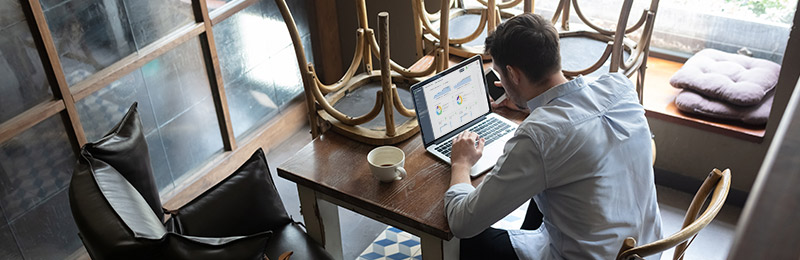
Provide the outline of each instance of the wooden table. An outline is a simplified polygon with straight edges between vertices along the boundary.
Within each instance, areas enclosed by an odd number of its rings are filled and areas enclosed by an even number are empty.
[[[309,235],[320,243],[337,259],[342,259],[342,247],[337,206],[343,207],[381,222],[393,226],[420,237],[423,259],[458,259],[458,240],[454,238],[445,219],[443,198],[445,191],[449,188],[450,166],[426,153],[419,134],[397,145],[406,153],[405,168],[409,174],[405,179],[389,183],[381,183],[371,175],[366,158],[368,152],[376,146],[356,142],[332,131],[328,131],[313,141],[277,168],[279,176],[297,183],[303,217]],[[504,109],[496,112],[518,123],[525,119],[525,114]],[[477,185],[483,178],[473,179],[473,185]]]

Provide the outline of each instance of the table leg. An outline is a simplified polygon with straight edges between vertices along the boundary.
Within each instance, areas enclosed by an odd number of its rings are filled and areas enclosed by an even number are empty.
[[[343,259],[343,253],[339,218],[337,206],[333,204],[318,198],[315,191],[303,186],[297,185],[301,208],[301,213],[303,216],[308,235],[323,246],[327,252],[331,254],[333,258],[339,260]]]
[[[422,254],[422,258],[425,260],[444,260],[459,259],[459,239],[455,237],[448,241],[426,234],[420,235]]]

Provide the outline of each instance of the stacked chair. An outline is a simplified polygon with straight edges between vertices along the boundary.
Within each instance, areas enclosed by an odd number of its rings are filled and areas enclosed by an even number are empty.
[[[659,0],[651,0],[649,7],[643,10],[641,16],[632,26],[628,27],[628,19],[633,8],[633,0],[625,0],[621,7],[619,17],[616,24],[616,28],[609,29],[599,26],[583,13],[577,0],[560,0],[551,22],[556,25],[561,18],[561,26],[558,27],[561,44],[562,70],[567,78],[573,78],[579,75],[587,75],[596,76],[602,73],[613,72],[620,72],[631,78],[636,73],[636,87],[641,104],[642,99],[646,66]],[[570,28],[569,17],[572,8],[586,27],[578,29]],[[634,35],[638,36],[638,40],[631,40]]]
[[[491,58],[489,54],[484,52],[484,41],[488,34],[494,30],[502,21],[520,13],[515,7],[523,5],[522,12],[529,13],[533,12],[533,0],[514,0],[506,2],[495,0],[477,0],[479,6],[466,6],[462,0],[444,1],[440,10],[448,10],[449,12],[439,12],[432,14],[427,11],[424,0],[412,0],[416,45],[418,58],[425,53],[425,45],[440,46],[449,45],[449,52],[459,57],[468,58],[475,55],[480,55],[487,60]],[[435,30],[438,22],[439,30]]]
[[[432,52],[435,58],[428,60],[427,65],[413,70],[399,65],[390,59],[389,46],[389,15],[385,12],[379,14],[379,34],[377,38],[373,29],[369,27],[365,0],[355,0],[360,27],[356,29],[356,46],[350,66],[339,80],[329,85],[323,84],[317,75],[313,65],[307,62],[303,45],[291,13],[284,0],[275,0],[290,34],[302,77],[312,137],[316,137],[329,128],[354,140],[374,145],[395,144],[410,138],[419,131],[415,110],[407,108],[405,104],[413,103],[408,89],[421,78],[443,70],[448,66],[448,45],[437,46]],[[373,70],[373,58],[378,58],[381,65],[379,70]],[[383,120],[377,118],[383,109]],[[356,74],[362,64],[361,72]],[[447,36],[446,29],[443,35]]]

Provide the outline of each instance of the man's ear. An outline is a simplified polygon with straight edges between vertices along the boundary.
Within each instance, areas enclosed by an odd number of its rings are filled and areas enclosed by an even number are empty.
[[[507,72],[509,81],[510,81],[516,85],[518,85],[520,82],[521,71],[515,67],[508,65],[506,65],[506,68],[505,68]]]

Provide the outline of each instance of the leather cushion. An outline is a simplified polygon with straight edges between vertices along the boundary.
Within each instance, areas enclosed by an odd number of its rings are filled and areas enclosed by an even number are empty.
[[[129,110],[120,122],[102,138],[95,142],[86,144],[84,148],[91,156],[107,163],[114,168],[140,193],[154,213],[159,219],[163,219],[163,211],[158,191],[152,171],[148,149],[141,122],[138,114],[137,103],[133,103]]]
[[[749,57],[742,55],[727,53],[713,49],[704,49],[693,56],[671,77],[670,82],[673,87],[692,90],[712,99],[739,106],[752,106],[760,104],[769,91],[773,89],[777,82],[780,69],[780,65],[767,60]]]
[[[73,173],[69,189],[69,199],[74,221],[80,231],[83,242],[93,259],[140,259],[152,256],[162,242],[162,238],[166,231],[149,207],[134,188],[112,167],[102,161],[96,159],[84,152],[80,157]],[[123,207],[119,212],[115,211],[112,205]],[[110,204],[106,197],[110,197],[114,202]],[[124,219],[131,223],[126,223],[120,215],[125,215]],[[107,186],[101,190],[100,185]]]
[[[69,191],[70,206],[84,244],[92,259],[261,259],[267,242],[271,235],[271,231],[255,232],[247,236],[215,237],[202,237],[186,236],[167,231],[159,219],[154,215],[146,202],[134,187],[112,167],[100,160],[93,158],[84,151],[74,172]]]
[[[262,150],[258,149],[239,169],[179,209],[173,217],[176,225],[175,231],[185,235],[200,236],[231,236],[249,234],[270,230],[288,223],[292,222],[285,209],[270,174],[266,159]]]
[[[191,237],[173,233],[168,233],[166,239],[167,243],[163,251],[158,254],[157,259],[181,259],[202,260],[206,259],[210,260],[223,259],[242,259],[263,260],[263,250],[272,232],[261,232],[250,236],[227,237],[221,238]]]
[[[273,229],[272,238],[267,242],[266,256],[270,259],[278,259],[278,256],[284,252],[289,251],[293,251],[291,258],[292,260],[315,259],[333,259],[324,249],[310,237],[296,224],[287,224]]]

